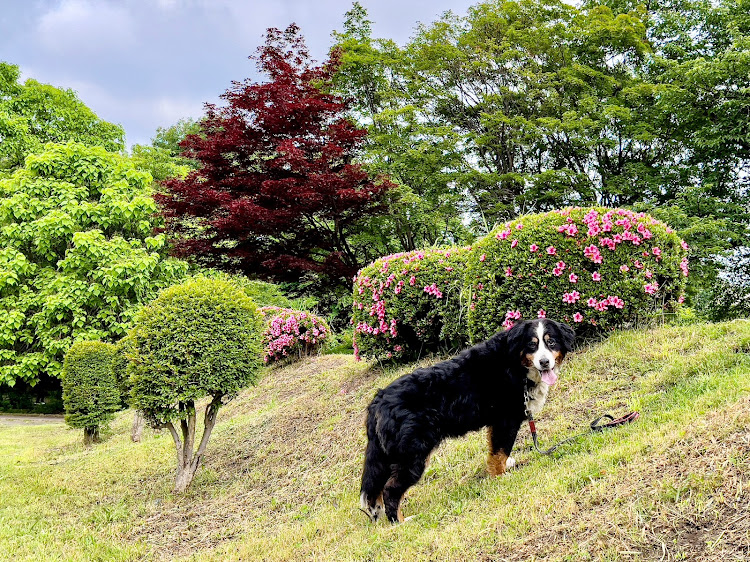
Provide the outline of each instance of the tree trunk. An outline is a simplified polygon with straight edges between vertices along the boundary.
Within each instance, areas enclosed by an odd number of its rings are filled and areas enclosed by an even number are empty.
[[[136,410],[131,431],[131,438],[132,442],[140,442],[142,437],[142,433],[145,421],[144,415],[140,410]]]
[[[168,422],[166,426],[172,435],[175,443],[177,455],[177,469],[174,492],[181,493],[185,491],[192,481],[198,469],[206,448],[212,430],[215,425],[219,408],[221,404],[222,395],[217,395],[210,404],[206,407],[204,421],[204,431],[197,452],[193,451],[195,440],[196,416],[193,402],[186,404],[187,418],[180,420],[181,436],[172,422]]]
[[[99,429],[98,425],[93,427],[88,427],[84,428],[84,446],[89,447],[94,443],[100,442]]]

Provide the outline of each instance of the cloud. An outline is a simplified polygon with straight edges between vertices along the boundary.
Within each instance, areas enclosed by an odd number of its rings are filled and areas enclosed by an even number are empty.
[[[132,49],[137,43],[137,36],[134,23],[126,8],[121,5],[85,0],[63,0],[59,5],[42,15],[38,22],[36,33],[40,46],[56,58],[73,56],[85,59],[90,56],[101,57],[103,52],[118,53]]]

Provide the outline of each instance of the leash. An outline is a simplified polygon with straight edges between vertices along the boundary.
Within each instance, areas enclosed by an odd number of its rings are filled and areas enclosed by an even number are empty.
[[[545,455],[550,454],[562,445],[579,438],[590,433],[598,432],[637,420],[640,415],[636,410],[626,415],[616,419],[612,416],[608,414],[602,415],[591,422],[588,430],[572,436],[559,442],[549,449],[543,450],[539,448],[535,423],[532,415],[528,413],[528,420],[534,446],[539,453]],[[608,418],[609,421],[605,423],[599,423]]]

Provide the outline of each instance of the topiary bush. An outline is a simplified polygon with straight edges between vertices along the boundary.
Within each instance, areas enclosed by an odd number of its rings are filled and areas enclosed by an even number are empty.
[[[363,268],[354,280],[354,300],[352,324],[354,328],[354,354],[381,359],[413,359],[423,353],[446,349],[457,349],[467,342],[466,317],[466,295],[462,293],[464,267],[470,248],[451,247],[442,249],[422,250],[386,256]]]
[[[259,310],[266,320],[266,328],[263,334],[264,362],[273,362],[288,358],[298,358],[318,352],[329,339],[331,334],[330,328],[325,320],[313,313],[274,306],[260,308]]]
[[[112,368],[112,363],[116,353],[115,345],[94,341],[80,341],[72,345],[64,358],[62,373],[63,400],[65,409],[65,421],[71,427],[84,429],[84,444],[88,445],[99,440],[100,429],[106,426],[121,407],[119,387]]]
[[[522,217],[498,227],[475,245],[468,259],[466,280],[471,292],[468,319],[469,331],[472,341],[481,341],[518,320],[547,316],[570,323],[581,336],[612,328],[629,325],[655,312],[672,311],[682,300],[688,270],[686,245],[668,226],[646,214],[627,210],[594,208],[572,208]]]
[[[255,382],[262,364],[261,337],[266,325],[255,304],[238,284],[218,279],[194,278],[187,282],[168,288],[136,315],[134,326],[129,335],[131,342],[128,351],[132,406],[145,414],[152,426],[168,428],[172,435],[179,455],[175,492],[183,492],[192,480],[202,458],[222,400],[231,397],[243,388]],[[194,454],[196,418],[195,402],[205,397],[211,398],[205,412],[204,434]]]

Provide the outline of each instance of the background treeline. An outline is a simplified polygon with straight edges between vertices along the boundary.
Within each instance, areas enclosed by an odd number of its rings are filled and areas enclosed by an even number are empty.
[[[35,388],[55,387],[65,351],[76,341],[91,339],[114,342],[125,333],[136,310],[162,288],[209,266],[280,285],[253,287],[257,304],[288,306],[273,299],[306,298],[304,307],[326,314],[335,331],[347,328],[352,308],[352,273],[381,256],[437,246],[468,245],[516,216],[577,205],[598,205],[644,211],[673,227],[691,248],[686,304],[708,320],[749,314],[747,241],[750,210],[750,4],[748,0],[584,3],[574,6],[552,0],[480,2],[463,14],[447,13],[435,23],[420,25],[406,45],[373,36],[367,11],[356,2],[346,15],[325,62],[312,61],[298,27],[271,31],[255,57],[262,80],[237,82],[223,95],[224,107],[208,106],[205,117],[158,130],[150,146],[135,146],[126,154],[123,128],[98,119],[72,92],[20,78],[18,66],[0,62],[0,384],[0,407],[12,406],[10,386],[17,385],[16,402]],[[181,247],[180,258],[168,257]]]

